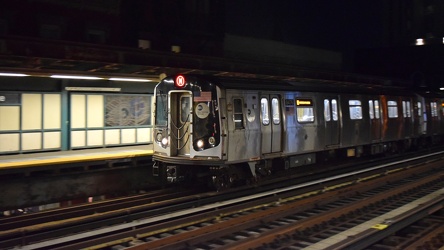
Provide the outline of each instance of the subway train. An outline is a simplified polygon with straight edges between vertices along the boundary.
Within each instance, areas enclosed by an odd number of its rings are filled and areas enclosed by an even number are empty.
[[[255,180],[282,170],[292,169],[326,160],[387,154],[393,152],[399,152],[442,142],[444,132],[443,99],[440,95],[427,92],[419,93],[402,87],[317,80],[281,80],[249,78],[221,77],[201,75],[176,75],[162,80],[155,89],[153,174],[170,182],[185,180],[206,179],[215,189],[225,189],[240,180]]]

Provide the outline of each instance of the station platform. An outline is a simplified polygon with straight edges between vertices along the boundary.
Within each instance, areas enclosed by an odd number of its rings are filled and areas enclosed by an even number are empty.
[[[89,197],[95,197],[110,194],[124,194],[139,190],[143,190],[154,186],[158,186],[159,178],[154,178],[152,174],[152,164],[153,144],[129,146],[106,148],[84,149],[65,151],[35,153],[15,155],[0,155],[0,180],[2,184],[3,192],[0,198],[0,211],[4,211],[37,206],[75,200],[85,200]]]
[[[130,146],[106,148],[88,149],[65,151],[48,152],[13,155],[8,155],[0,156],[0,171],[10,169],[28,168],[38,166],[53,165],[94,161],[98,161],[137,157],[150,156],[153,154],[153,148],[152,144],[147,145]]]

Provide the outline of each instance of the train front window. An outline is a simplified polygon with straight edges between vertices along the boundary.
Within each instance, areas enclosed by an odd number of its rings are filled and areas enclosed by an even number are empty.
[[[158,94],[156,97],[156,109],[155,124],[161,126],[166,126],[167,124],[167,118],[168,120],[167,112],[168,98],[166,94]]]
[[[182,124],[189,121],[190,109],[190,98],[188,97],[181,97],[180,102],[181,108],[180,115]]]

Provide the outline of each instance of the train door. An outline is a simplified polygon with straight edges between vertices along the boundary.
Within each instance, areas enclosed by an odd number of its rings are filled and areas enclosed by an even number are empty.
[[[409,99],[402,100],[403,119],[404,138],[411,138],[413,134],[412,113],[412,107],[411,98],[407,98]]]
[[[369,107],[370,127],[370,137],[372,142],[378,141],[381,140],[381,136],[382,122],[381,117],[380,100],[375,98],[369,100]]]
[[[325,129],[325,145],[328,146],[335,145],[339,144],[340,132],[339,117],[338,106],[338,102],[337,97],[330,97],[324,99],[324,107]]]
[[[191,108],[192,108],[191,95],[189,92],[171,92],[170,95],[170,116],[171,114],[170,132],[172,155],[190,155],[191,132],[191,127],[190,125],[192,121]]]
[[[261,150],[262,154],[273,153],[281,151],[282,130],[281,111],[280,113],[281,108],[279,95],[272,94],[270,95],[266,94],[262,94],[260,102],[261,102],[261,123],[262,145]]]

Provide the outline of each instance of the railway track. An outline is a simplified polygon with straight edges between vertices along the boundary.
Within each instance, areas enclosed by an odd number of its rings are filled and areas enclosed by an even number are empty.
[[[436,216],[428,217],[429,213],[439,211],[444,203],[444,180],[442,167],[443,161],[435,164],[403,171],[365,181],[334,186],[304,194],[280,199],[274,203],[270,203],[259,206],[238,207],[236,212],[222,211],[218,216],[206,221],[184,227],[172,228],[166,232],[142,234],[138,235],[144,242],[126,249],[363,249],[380,245],[395,242],[381,239],[393,237],[393,234],[411,224],[416,220],[431,220],[435,222],[434,230],[442,230],[442,217]],[[186,221],[182,221],[176,225],[184,225]],[[418,244],[419,239],[411,244]],[[420,169],[423,173],[417,174]]]
[[[111,224],[124,222],[130,219],[135,219],[139,216],[144,216],[141,212],[174,205],[194,199],[199,199],[199,195],[193,196],[199,192],[195,189],[183,190],[178,190],[175,188],[162,189],[164,190],[153,191],[142,194],[103,201],[76,206],[57,209],[17,216],[4,217],[0,218],[0,248],[3,249],[8,247],[24,245],[46,238],[51,238],[65,235],[77,230],[79,231],[88,230],[95,227],[94,225],[101,226],[104,221]]]
[[[49,230],[46,236],[41,236],[45,233],[36,229],[33,235],[31,228],[14,238],[6,238],[7,234],[0,234],[1,248],[25,246],[30,249],[78,249],[82,248],[97,249],[153,249],[157,248],[172,249],[191,248],[216,249],[236,248],[240,246],[248,248],[266,248],[275,249],[280,245],[294,248],[299,244],[301,248],[313,245],[324,240],[334,237],[335,233],[349,230],[355,224],[367,218],[350,218],[351,215],[368,215],[367,210],[376,211],[377,204],[383,204],[380,213],[400,205],[401,201],[390,197],[416,197],[408,192],[415,189],[412,185],[419,185],[416,189],[420,190],[429,185],[436,189],[431,183],[443,183],[441,167],[438,163],[411,166],[411,160],[404,160],[403,166],[386,164],[368,169],[299,184],[289,187],[260,192],[258,188],[230,193],[198,195],[193,200],[188,197],[176,198],[156,207],[134,206],[139,209],[127,208],[125,215],[103,217],[101,213],[94,214],[96,220],[87,222],[89,226],[58,223],[60,231]],[[333,222],[345,221],[349,228]],[[387,200],[395,199],[391,206],[385,204]],[[423,192],[415,196],[426,196]],[[373,224],[385,224],[381,221]],[[374,230],[384,232],[388,230]]]

